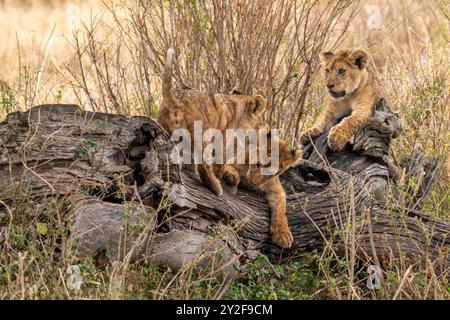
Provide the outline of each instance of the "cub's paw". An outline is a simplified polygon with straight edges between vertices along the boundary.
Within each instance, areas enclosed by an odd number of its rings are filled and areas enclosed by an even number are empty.
[[[328,144],[330,148],[334,151],[340,151],[344,148],[348,140],[344,132],[340,127],[336,126],[330,130],[328,137]]]
[[[258,197],[262,198],[266,197],[266,192],[264,188],[260,187],[256,187],[255,186],[254,191],[257,195]]]
[[[229,172],[224,172],[222,176],[222,180],[226,185],[231,186],[237,186],[239,183],[239,179],[240,181],[239,175]]]
[[[288,226],[280,226],[277,228],[272,228],[271,232],[272,236],[272,241],[279,246],[283,248],[290,248],[293,242],[293,237],[290,231]]]
[[[312,128],[311,128],[302,133],[302,134],[300,137],[300,143],[303,145],[307,145],[313,139],[317,137],[321,133],[319,129],[314,127]]]

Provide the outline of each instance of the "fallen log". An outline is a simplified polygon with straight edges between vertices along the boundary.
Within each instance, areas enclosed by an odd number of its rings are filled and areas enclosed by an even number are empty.
[[[0,198],[7,204],[13,203],[16,197],[23,196],[41,201],[55,197],[64,198],[75,218],[70,234],[78,244],[80,256],[89,255],[110,259],[147,259],[150,263],[167,264],[177,271],[190,263],[203,266],[209,265],[233,278],[246,275],[246,266],[262,251],[274,260],[293,253],[322,249],[328,245],[342,255],[351,246],[357,256],[377,262],[382,259],[426,257],[446,267],[450,259],[447,250],[450,244],[450,223],[430,216],[417,210],[419,204],[425,197],[439,170],[432,170],[432,178],[422,171],[422,181],[428,185],[420,189],[413,207],[407,204],[397,205],[385,197],[392,186],[388,151],[391,139],[399,135],[402,129],[401,118],[389,110],[382,99],[378,105],[370,124],[356,134],[344,150],[335,154],[327,148],[326,133],[305,148],[304,163],[286,172],[282,178],[287,194],[288,220],[295,240],[291,250],[284,250],[272,244],[269,232],[270,214],[265,199],[242,189],[235,195],[225,193],[219,198],[203,186],[199,179],[190,173],[181,171],[170,156],[173,145],[168,134],[152,119],[142,116],[129,117],[84,111],[73,105],[48,105],[33,107],[28,112],[12,112],[0,126]],[[438,162],[431,160],[430,164],[439,167]]]

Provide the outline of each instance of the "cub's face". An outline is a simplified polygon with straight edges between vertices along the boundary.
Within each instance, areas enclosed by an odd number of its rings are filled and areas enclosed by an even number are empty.
[[[325,86],[332,100],[338,101],[343,99],[357,90],[361,82],[361,78],[367,62],[368,56],[367,52],[361,48],[353,51],[340,51],[336,53],[328,52],[324,52],[320,54],[320,59],[322,62],[325,75]]]
[[[278,141],[279,146],[278,167],[276,171],[269,175],[263,175],[262,168],[269,168],[273,162],[271,162],[264,164],[258,163],[249,165],[247,176],[250,183],[256,186],[260,186],[262,185],[272,178],[281,174],[291,167],[295,166],[300,163],[302,154],[301,150],[289,149],[283,140]],[[269,141],[268,145],[268,149],[267,153],[271,159],[276,156],[276,154],[272,154],[272,150],[270,148],[271,143]]]

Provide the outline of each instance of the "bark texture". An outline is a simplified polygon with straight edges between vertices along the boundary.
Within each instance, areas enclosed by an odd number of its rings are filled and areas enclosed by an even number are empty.
[[[293,248],[284,251],[271,243],[269,231],[270,213],[265,198],[241,189],[236,195],[225,193],[219,198],[205,187],[195,175],[180,170],[170,157],[173,145],[167,133],[151,118],[140,116],[131,117],[83,111],[76,105],[48,105],[33,107],[27,112],[12,112],[0,126],[0,198],[8,204],[20,195],[43,201],[52,197],[71,198],[70,207],[75,219],[70,234],[79,243],[79,255],[105,256],[109,259],[144,258],[154,264],[167,264],[177,270],[190,265],[211,266],[226,273],[229,278],[245,276],[247,264],[263,251],[274,260],[295,252],[318,250],[330,244],[338,254],[346,254],[350,248],[360,257],[372,259],[377,263],[383,259],[427,256],[444,268],[450,260],[448,255],[450,223],[430,216],[417,210],[440,173],[441,163],[418,152],[400,160],[408,175],[414,176],[418,184],[407,201],[393,201],[387,197],[388,192],[396,196],[393,181],[401,168],[389,162],[388,153],[390,142],[402,132],[402,120],[381,101],[377,105],[371,123],[357,133],[342,152],[331,152],[326,144],[327,133],[317,138],[313,144],[305,147],[304,163],[281,176],[286,190],[288,216],[294,239]]]

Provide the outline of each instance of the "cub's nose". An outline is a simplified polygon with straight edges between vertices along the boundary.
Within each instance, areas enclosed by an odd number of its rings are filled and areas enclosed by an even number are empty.
[[[328,84],[325,86],[329,89],[331,89],[335,86],[332,84]]]

